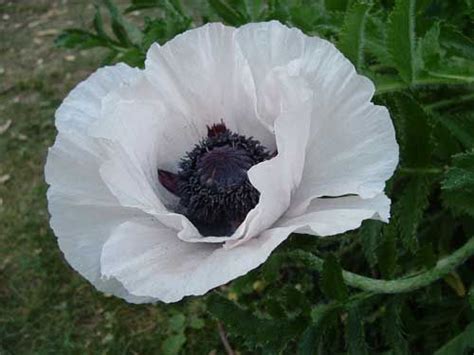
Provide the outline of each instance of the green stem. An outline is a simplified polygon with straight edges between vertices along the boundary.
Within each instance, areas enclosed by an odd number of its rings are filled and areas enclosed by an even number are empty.
[[[425,168],[399,168],[399,172],[403,174],[410,175],[437,175],[443,173],[444,170],[440,168],[432,168],[429,167]]]
[[[433,110],[443,109],[441,108],[449,107],[455,104],[459,104],[464,102],[468,102],[472,100],[474,100],[474,93],[464,95],[453,98],[443,100],[424,106],[428,109]]]
[[[462,264],[470,257],[474,255],[474,236],[465,245],[454,252],[450,255],[438,261],[435,267],[425,272],[422,272],[414,276],[403,277],[395,280],[384,280],[374,279],[356,274],[348,271],[343,271],[342,274],[344,280],[349,286],[361,289],[365,291],[382,294],[393,294],[409,292],[425,287],[445,276]],[[324,260],[310,253],[300,250],[296,250],[286,254],[292,259],[296,259],[302,262],[306,265],[318,271],[322,271]]]
[[[412,84],[408,84],[404,82],[395,80],[390,82],[386,82],[380,83],[376,85],[376,90],[375,95],[379,95],[389,93],[400,91],[407,89],[411,87],[415,89],[419,86],[428,86],[451,85],[466,85],[471,83],[470,81],[462,80],[456,77],[449,78],[439,77],[428,77],[426,78],[419,78],[415,80]]]

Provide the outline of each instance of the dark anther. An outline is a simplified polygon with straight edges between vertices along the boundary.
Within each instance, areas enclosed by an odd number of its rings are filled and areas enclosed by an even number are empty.
[[[187,153],[180,163],[178,173],[174,174],[164,170],[159,170],[159,181],[168,190],[180,198],[177,212],[185,214],[193,222],[203,235],[212,235],[219,236],[230,235],[242,222],[250,210],[259,202],[259,192],[253,187],[248,178],[247,171],[254,165],[273,157],[257,140],[233,133],[222,122],[208,127],[208,134],[194,149]]]
[[[207,126],[208,133],[208,137],[215,137],[222,133],[223,133],[227,131],[227,129],[223,121],[221,119],[221,122],[217,124],[213,124],[212,126]]]
[[[158,177],[160,182],[167,190],[176,195],[178,192],[178,175],[164,170],[159,169],[158,172]]]

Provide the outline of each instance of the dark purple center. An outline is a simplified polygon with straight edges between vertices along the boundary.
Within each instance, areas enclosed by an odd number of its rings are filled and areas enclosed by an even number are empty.
[[[223,236],[232,234],[245,218],[248,212],[258,203],[259,193],[251,184],[246,173],[252,166],[270,158],[269,152],[256,140],[232,132],[222,123],[208,127],[208,135],[191,151],[181,160],[177,174],[159,169],[159,181],[168,190],[180,198],[176,211],[187,216],[203,235]]]

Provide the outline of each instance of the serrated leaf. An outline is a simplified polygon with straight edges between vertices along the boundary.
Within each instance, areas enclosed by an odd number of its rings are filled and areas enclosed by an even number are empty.
[[[342,273],[342,269],[338,261],[334,255],[330,254],[325,260],[323,265],[323,269],[321,273],[321,280],[320,282],[321,288],[324,293],[328,298],[336,300],[343,302],[348,298],[348,290],[343,280]]]
[[[254,21],[259,20],[263,11],[263,0],[244,0],[244,2],[246,6],[247,12],[251,20]]]
[[[408,346],[403,329],[403,326],[401,318],[401,303],[399,299],[394,299],[388,303],[385,315],[384,316],[382,326],[383,324],[383,332],[384,336],[389,344],[394,355],[405,355],[409,354]]]
[[[429,70],[428,73],[429,77],[440,79],[444,79],[446,84],[469,84],[474,83],[474,69],[461,65],[455,65],[454,63],[449,67],[445,66],[433,70]]]
[[[415,251],[418,246],[417,230],[422,220],[424,212],[428,205],[428,199],[431,189],[431,179],[421,176],[416,176],[409,180],[394,208],[395,221],[396,221],[402,242],[406,249],[410,251]]]
[[[442,194],[445,204],[454,211],[458,213],[466,213],[474,217],[474,204],[471,202],[474,201],[474,151],[469,152],[460,154],[453,156],[453,166],[446,171],[442,186]]]
[[[474,60],[474,40],[466,36],[456,28],[452,26],[445,24],[442,28],[440,36],[440,40],[442,47],[448,50],[449,54],[458,56],[473,60]]]
[[[286,1],[284,0],[269,0],[268,5],[268,11],[267,20],[277,20],[285,24],[288,19],[289,15],[289,9]]]
[[[387,36],[387,46],[398,71],[401,77],[408,83],[413,83],[417,74],[418,60],[416,50],[415,23],[415,0],[396,0],[394,9],[389,17]]]
[[[474,148],[474,114],[466,114],[464,115],[451,116],[449,115],[443,115],[438,118],[439,122],[450,131],[453,136],[466,148]]]
[[[383,236],[382,241],[377,249],[378,263],[379,268],[384,278],[391,278],[395,271],[397,263],[398,256],[396,244],[396,226],[393,222],[388,225],[384,225],[382,235]]]
[[[90,48],[103,46],[107,46],[106,40],[96,35],[86,31],[78,29],[67,29],[60,34],[55,40],[55,45],[59,47],[67,48],[72,49],[86,49]]]
[[[348,308],[347,316],[346,333],[346,342],[347,346],[348,354],[357,355],[361,355],[368,354],[368,347],[365,339],[365,335],[364,326],[361,314],[357,304],[351,304]]]
[[[222,0],[208,0],[211,7],[216,13],[218,15],[226,22],[231,25],[236,26],[242,25],[248,22],[249,20],[245,15],[236,9],[226,2]]]
[[[119,60],[128,64],[133,67],[138,67],[143,68],[144,66],[145,58],[146,56],[144,52],[137,48],[134,47],[129,49],[124,52],[119,53],[119,55],[117,56]]]
[[[97,4],[95,7],[96,9],[93,21],[93,25],[97,35],[103,38],[107,38],[108,40],[108,36],[106,33],[104,29],[104,25],[102,16],[100,10],[100,8]]]
[[[367,52],[373,55],[378,61],[381,64],[388,67],[395,67],[395,64],[391,55],[388,50],[386,43],[386,21],[377,14],[368,14],[366,24],[366,44]]]
[[[402,166],[407,167],[418,168],[427,166],[431,164],[431,155],[433,150],[431,137],[432,131],[432,126],[430,122],[429,115],[412,97],[404,95],[396,98],[396,102],[402,127],[401,138],[402,143],[401,148],[402,152],[401,156]]]
[[[446,355],[461,354],[465,354],[467,350],[474,348],[474,323],[470,323],[463,332],[452,339],[446,344],[435,352],[435,355]]]
[[[439,42],[440,30],[440,26],[439,22],[435,22],[432,26],[427,32],[424,37],[420,39],[418,47],[419,55],[422,59],[423,69],[428,70],[431,68],[434,68],[438,65],[441,58],[441,50]]]
[[[345,13],[344,24],[340,34],[339,48],[352,62],[358,70],[363,65],[364,61],[364,56],[363,58],[365,43],[365,30],[368,12],[371,6],[369,3],[363,2],[355,2],[347,12]]]
[[[381,241],[382,222],[373,220],[367,220],[362,223],[361,229],[360,227],[359,232],[359,236],[361,243],[363,252],[366,259],[370,266],[374,268],[377,263],[377,249]]]
[[[112,30],[117,39],[122,45],[127,46],[139,45],[142,41],[142,34],[140,30],[133,25],[129,23],[123,18],[118,9],[112,0],[102,0],[106,8],[108,9],[111,19]]]
[[[249,347],[258,347],[263,348],[268,351],[277,353],[283,350],[286,346],[288,342],[298,336],[306,328],[306,323],[303,318],[287,319],[264,319],[258,317],[248,310],[245,309],[223,297],[216,294],[211,294],[208,299],[208,309],[211,314],[224,323],[227,331],[231,334],[242,337]]]
[[[319,304],[312,309],[311,314],[312,322],[304,332],[298,345],[298,355],[310,355],[315,354],[323,339],[327,329],[337,322],[338,315],[341,308],[341,304],[331,303],[329,304]]]

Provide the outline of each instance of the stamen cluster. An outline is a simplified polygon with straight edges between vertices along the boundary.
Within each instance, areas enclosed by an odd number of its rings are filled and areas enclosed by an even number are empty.
[[[245,218],[248,212],[258,203],[259,193],[252,185],[248,179],[247,172],[252,166],[270,158],[270,154],[267,150],[258,140],[235,133],[227,129],[224,122],[208,127],[208,135],[189,152],[185,156],[180,163],[178,175],[161,170],[159,172],[160,182],[170,191],[180,198],[179,205],[176,211],[187,216],[204,235],[229,235],[238,227]]]

